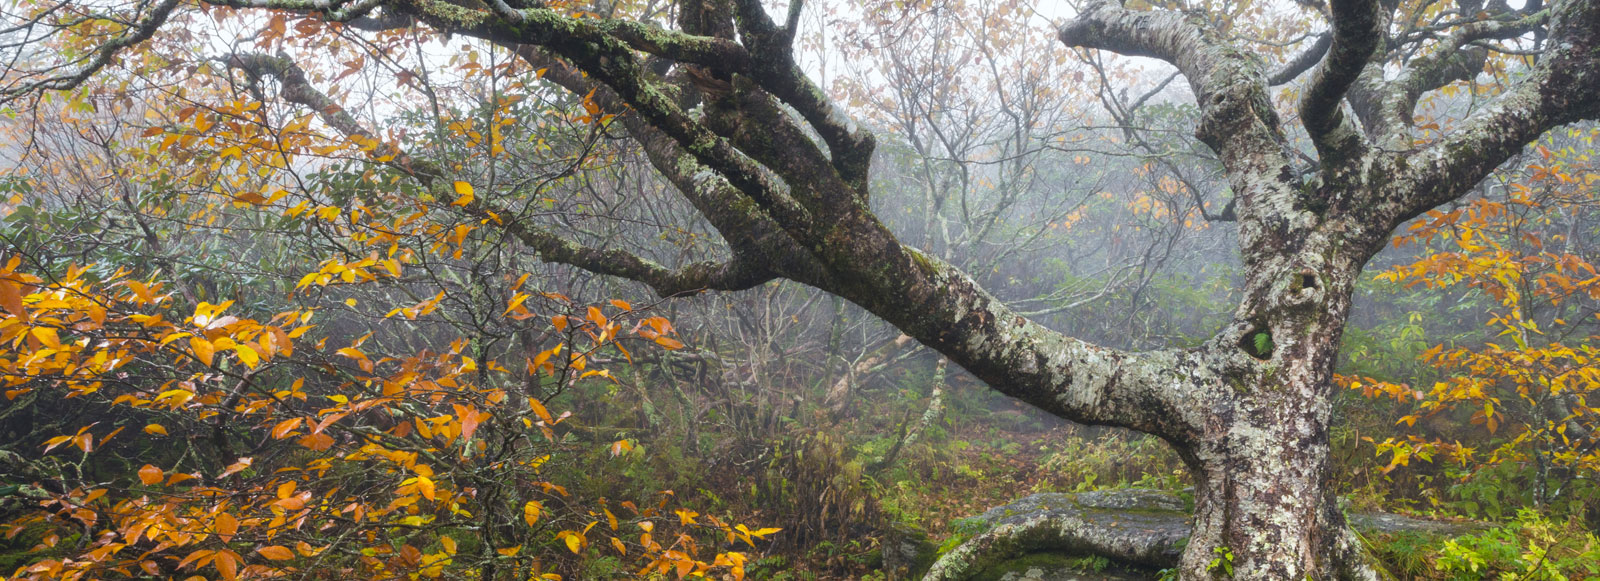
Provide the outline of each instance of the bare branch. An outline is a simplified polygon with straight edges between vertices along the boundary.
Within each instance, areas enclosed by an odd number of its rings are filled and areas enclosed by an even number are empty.
[[[43,91],[69,90],[77,87],[111,63],[120,51],[148,40],[165,23],[179,4],[181,0],[163,0],[130,27],[128,33],[105,42],[93,51],[93,55],[86,63],[69,73],[51,76],[38,80],[8,83],[0,92],[0,105],[21,97]],[[20,79],[29,79],[32,75],[19,75]]]
[[[1319,63],[1327,53],[1333,42],[1333,36],[1329,34],[1323,34],[1318,36],[1311,46],[1297,55],[1276,71],[1269,75],[1267,81],[1270,87],[1289,83]]]
[[[1455,132],[1410,158],[1405,182],[1412,190],[1401,201],[1401,221],[1464,194],[1500,165],[1546,131],[1567,123],[1600,117],[1600,0],[1568,0],[1553,7],[1549,51],[1532,72],[1484,111],[1462,122]],[[1421,85],[1420,80],[1402,85],[1402,89]]]
[[[1547,11],[1540,11],[1526,16],[1483,20],[1461,26],[1405,66],[1397,77],[1376,88],[1375,109],[1369,113],[1371,121],[1368,133],[1379,136],[1380,142],[1390,148],[1408,147],[1414,109],[1421,95],[1459,80],[1471,79],[1480,71],[1488,50],[1468,45],[1479,40],[1517,37],[1545,24],[1551,14]]]
[[[511,213],[496,207],[485,197],[477,197],[463,206],[466,212],[500,226],[538,254],[543,261],[570,265],[599,274],[615,276],[644,283],[664,297],[704,290],[743,290],[772,280],[775,276],[764,260],[752,259],[748,254],[735,252],[735,258],[725,263],[702,262],[675,269],[669,269],[624,250],[587,247],[521,221],[505,221],[501,217]],[[416,160],[400,149],[380,140],[324,93],[310,84],[301,68],[287,57],[250,53],[235,53],[219,60],[255,79],[273,76],[280,84],[280,95],[285,101],[312,108],[324,122],[347,138],[358,137],[381,144],[373,154],[379,159],[392,159],[388,164],[411,175],[430,189],[445,176],[433,164]]]
[[[1256,242],[1289,225],[1269,216],[1309,204],[1308,195],[1283,178],[1297,175],[1288,155],[1289,148],[1277,115],[1266,92],[1266,81],[1255,59],[1220,36],[1198,17],[1168,11],[1131,11],[1106,0],[1090,0],[1075,19],[1059,27],[1059,39],[1068,46],[1107,50],[1126,55],[1158,58],[1175,66],[1188,80],[1202,113],[1196,136],[1218,153],[1235,193],[1245,248],[1261,247]]]

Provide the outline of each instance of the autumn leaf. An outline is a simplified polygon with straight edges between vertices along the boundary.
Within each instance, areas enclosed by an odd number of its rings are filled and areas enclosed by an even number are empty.
[[[164,472],[160,469],[151,465],[147,464],[138,471],[138,475],[142,483],[146,485],[153,485],[159,483],[164,480]]]
[[[237,578],[240,561],[237,555],[227,550],[221,550],[216,553],[213,564],[221,576],[227,581],[231,581]]]
[[[0,306],[25,323],[32,322],[30,317],[24,306],[21,288],[14,282],[4,278],[0,278]]]
[[[214,358],[215,348],[214,344],[202,337],[196,336],[191,336],[189,342],[197,359],[206,366],[212,366]]]
[[[239,523],[236,518],[226,512],[218,514],[215,519],[215,531],[219,538],[224,542],[231,542],[238,529]]]
[[[523,520],[530,526],[534,526],[538,521],[542,513],[542,504],[534,500],[528,500],[523,507]]]
[[[429,500],[435,500],[435,485],[431,479],[419,475],[416,479],[416,488],[423,496]]]
[[[473,202],[475,197],[473,187],[470,183],[463,181],[454,181],[452,186],[457,197],[451,204],[453,206],[465,206]]]
[[[259,548],[257,552],[265,558],[272,560],[288,560],[294,558],[294,554],[289,548],[281,546],[274,545]]]

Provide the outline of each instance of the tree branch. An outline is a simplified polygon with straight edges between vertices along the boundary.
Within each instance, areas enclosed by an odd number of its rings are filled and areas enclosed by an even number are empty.
[[[1521,17],[1483,20],[1460,26],[1405,66],[1393,80],[1383,83],[1376,89],[1375,110],[1371,112],[1372,126],[1368,130],[1369,134],[1377,135],[1386,148],[1409,147],[1413,113],[1420,95],[1459,80],[1471,79],[1480,71],[1488,52],[1484,48],[1467,46],[1473,42],[1488,39],[1518,37],[1542,25],[1549,17],[1549,11],[1541,11]]]
[[[83,82],[109,65],[120,51],[148,40],[168,19],[179,4],[181,0],[164,0],[130,27],[129,33],[106,41],[94,50],[87,63],[70,73],[48,77],[38,80],[22,82],[33,75],[17,75],[17,79],[9,80],[0,92],[0,104],[4,104],[22,96],[44,91],[70,90],[80,86]]]
[[[618,118],[630,135],[641,144],[652,166],[672,183],[738,254],[758,254],[764,257],[773,270],[787,278],[819,286],[827,284],[829,276],[815,258],[754,205],[753,201],[716,173],[703,166],[672,139],[648,124],[638,115],[628,111],[623,103],[610,88],[599,84],[564,62],[533,46],[521,45],[511,47],[515,54],[533,67],[547,71],[543,78],[576,95],[592,94],[595,102],[604,110],[624,111]]]
[[[527,19],[521,23],[510,23],[485,11],[468,10],[439,0],[412,0],[411,6],[416,16],[438,29],[508,44],[529,44],[542,47],[559,56],[611,88],[617,96],[641,115],[646,122],[677,142],[700,163],[723,176],[735,187],[753,200],[792,236],[809,247],[815,247],[819,241],[811,214],[792,199],[784,188],[771,181],[767,173],[730,144],[679,108],[668,96],[672,89],[653,79],[641,64],[629,45],[608,33],[613,27],[597,19],[569,18],[547,10],[522,10]]]
[[[1237,215],[1241,222],[1241,248],[1268,248],[1267,239],[1295,240],[1300,238],[1287,230],[1304,226],[1291,224],[1281,219],[1309,206],[1308,193],[1295,186],[1293,177],[1299,174],[1290,161],[1289,146],[1266,91],[1266,81],[1255,59],[1217,34],[1199,17],[1164,11],[1131,11],[1106,0],[1089,0],[1075,19],[1059,27],[1059,39],[1068,46],[1107,50],[1126,55],[1157,58],[1172,64],[1187,78],[1202,113],[1196,136],[1219,154],[1237,201]],[[1246,253],[1246,261],[1255,260],[1250,253]]]
[[[1276,86],[1288,83],[1318,64],[1327,53],[1333,42],[1332,34],[1323,34],[1318,36],[1311,46],[1297,55],[1267,77],[1268,86]]]
[[[1600,118],[1600,0],[1568,0],[1553,7],[1549,51],[1528,76],[1517,83],[1487,109],[1461,123],[1456,131],[1399,165],[1410,170],[1400,185],[1410,186],[1401,200],[1396,224],[1462,195],[1484,179],[1490,172],[1547,131],[1561,125],[1582,120]],[[1419,86],[1420,81],[1415,81],[1403,87]]]
[[[1332,24],[1331,46],[1321,64],[1314,72],[1309,86],[1302,96],[1299,106],[1300,116],[1324,166],[1337,165],[1353,162],[1365,147],[1363,136],[1343,112],[1342,103],[1346,94],[1373,56],[1383,37],[1382,21],[1377,0],[1334,0],[1329,4]]]
[[[499,217],[510,213],[492,205],[486,197],[478,197],[465,204],[463,211],[500,226],[538,254],[541,260],[574,266],[594,273],[619,277],[644,283],[662,296],[685,294],[701,290],[744,290],[772,280],[775,276],[765,261],[736,251],[732,260],[723,263],[701,262],[671,270],[624,250],[587,247],[521,221],[504,221]],[[301,68],[287,57],[252,53],[233,53],[219,60],[255,79],[275,77],[280,85],[280,95],[285,101],[307,107],[317,112],[323,121],[347,138],[357,137],[380,143],[374,156],[412,176],[430,190],[446,176],[433,164],[416,160],[403,151],[379,139],[324,93],[310,84]]]
[[[737,4],[741,32],[757,58],[757,65],[752,72],[760,85],[779,99],[794,108],[818,134],[829,148],[833,165],[840,177],[865,200],[868,191],[866,182],[876,138],[869,132],[859,127],[827,98],[820,88],[816,87],[793,60],[792,39],[802,0],[792,0],[788,23],[781,29],[773,23],[759,0],[742,0]]]

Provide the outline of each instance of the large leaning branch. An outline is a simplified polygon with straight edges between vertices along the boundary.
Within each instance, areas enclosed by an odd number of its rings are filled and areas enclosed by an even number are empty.
[[[803,281],[851,300],[958,363],[1000,391],[1055,414],[1082,423],[1126,427],[1159,435],[1180,443],[1198,441],[1209,409],[1194,402],[1226,397],[1217,374],[1198,349],[1131,353],[1096,346],[1049,330],[1011,310],[957,268],[901,244],[859,197],[849,196],[843,204],[826,208],[827,223],[812,223],[812,207],[800,206],[790,193],[814,205],[824,199],[839,200],[841,178],[835,173],[828,184],[774,183],[771,177],[789,171],[760,164],[753,155],[774,164],[795,163],[797,169],[816,173],[832,163],[809,152],[779,159],[780,151],[740,151],[752,140],[726,137],[742,130],[734,126],[715,131],[707,125],[722,113],[708,112],[705,120],[687,115],[672,99],[675,91],[639,60],[633,48],[583,19],[547,18],[524,10],[525,20],[515,23],[485,10],[471,10],[436,0],[407,0],[407,13],[440,30],[512,45],[530,44],[546,50],[611,90],[639,121],[674,142],[693,161],[690,188],[724,183],[699,176],[719,176],[740,195],[735,203],[759,209],[823,266],[827,278]],[[734,100],[717,105],[752,132],[760,122],[784,122],[781,140],[797,148],[804,139],[769,98],[756,80],[734,75]],[[1213,107],[1212,112],[1260,114],[1253,104]],[[551,253],[580,258],[588,253],[546,245]],[[701,273],[738,271],[739,264],[700,269]],[[1273,140],[1272,132],[1259,128],[1255,136]],[[650,268],[633,276],[656,276]],[[819,187],[829,187],[829,192],[807,191]]]

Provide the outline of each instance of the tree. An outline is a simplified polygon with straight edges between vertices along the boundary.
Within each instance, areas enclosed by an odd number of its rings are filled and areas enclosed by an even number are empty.
[[[186,31],[168,24],[198,9],[218,18],[241,13],[270,23],[263,36],[282,38],[285,19],[295,19],[295,37],[330,42],[343,34],[390,41],[409,29],[481,39],[508,50],[589,104],[599,124],[620,124],[727,244],[719,259],[668,267],[617,248],[604,248],[516,222],[504,226],[549,261],[643,282],[664,296],[699,290],[736,291],[783,277],[849,299],[1009,395],[1076,422],[1129,428],[1161,437],[1178,450],[1196,477],[1194,531],[1180,564],[1183,579],[1207,578],[1214,554],[1233,554],[1233,576],[1240,579],[1375,578],[1335,501],[1328,445],[1332,370],[1356,277],[1399,224],[1467,193],[1502,163],[1549,129],[1600,115],[1600,6],[1593,0],[1533,1],[1516,10],[1501,2],[1407,3],[1373,0],[1307,1],[1300,8],[1328,30],[1303,39],[1308,47],[1271,73],[1227,23],[1245,4],[1157,7],[1090,0],[1057,33],[1064,45],[1164,60],[1185,78],[1201,113],[1195,135],[1217,155],[1227,175],[1245,275],[1233,319],[1199,347],[1133,353],[1100,347],[1050,330],[1011,309],[956,266],[901,242],[872,211],[870,183],[875,137],[857,125],[800,70],[792,48],[804,4],[792,1],[780,22],[758,0],[688,0],[677,5],[670,30],[658,4],[586,6],[499,0],[217,0],[191,5],[164,0],[116,5],[21,4],[22,45],[57,42],[54,54],[19,54],[3,89],[13,99],[77,86],[120,63],[137,71],[171,62],[133,52],[147,46],[182,47]],[[435,166],[359,127],[287,57],[241,52],[210,57],[252,79],[276,81],[281,99],[308,107],[432,196],[477,212],[494,212],[495,191],[452,190],[458,168]],[[1501,53],[1527,57],[1501,96],[1451,122],[1416,127],[1419,97],[1505,60]],[[1268,88],[1307,74],[1290,125],[1275,108]],[[1302,129],[1311,151],[1299,151],[1294,136]]]
[[[673,494],[574,485],[573,470],[640,461],[631,438],[596,430],[560,407],[576,391],[631,383],[610,371],[631,357],[660,358],[656,347],[681,348],[672,325],[648,304],[578,303],[549,290],[559,274],[524,257],[503,228],[475,228],[484,218],[430,208],[366,164],[361,144],[340,136],[331,144],[309,126],[316,114],[230,99],[228,78],[204,74],[182,87],[193,100],[74,98],[33,108],[34,122],[7,124],[15,143],[41,143],[15,149],[1,234],[7,258],[0,270],[0,395],[5,403],[0,432],[0,526],[8,577],[35,579],[194,575],[227,579],[316,574],[368,578],[560,578],[599,560],[615,568],[742,575],[744,558],[734,547],[775,533],[672,506]],[[514,137],[525,123],[547,123],[535,145],[514,151],[528,173],[555,182],[571,163],[603,164],[582,104],[534,102],[523,107],[554,107],[495,128]],[[473,194],[470,183],[450,183],[456,201]],[[498,146],[482,138],[450,141],[456,147]],[[602,171],[584,173],[584,184],[607,183]]]
[[[1412,385],[1363,377],[1347,379],[1365,394],[1416,403],[1398,421],[1423,432],[1375,443],[1390,459],[1387,471],[1419,459],[1446,465],[1457,489],[1498,493],[1461,495],[1469,510],[1499,517],[1512,497],[1539,508],[1555,506],[1579,513],[1595,498],[1591,484],[1600,460],[1600,441],[1595,432],[1600,410],[1589,405],[1600,385],[1595,358],[1595,336],[1585,332],[1600,294],[1589,233],[1593,229],[1594,199],[1582,190],[1600,178],[1576,149],[1597,131],[1572,129],[1547,136],[1519,162],[1505,202],[1479,198],[1451,211],[1432,210],[1394,241],[1430,245],[1430,250],[1413,262],[1398,264],[1378,277],[1422,288],[1466,288],[1483,298],[1486,341],[1450,341],[1430,346],[1418,356],[1440,374],[1437,381],[1413,381]],[[1442,433],[1433,426],[1482,426]]]

